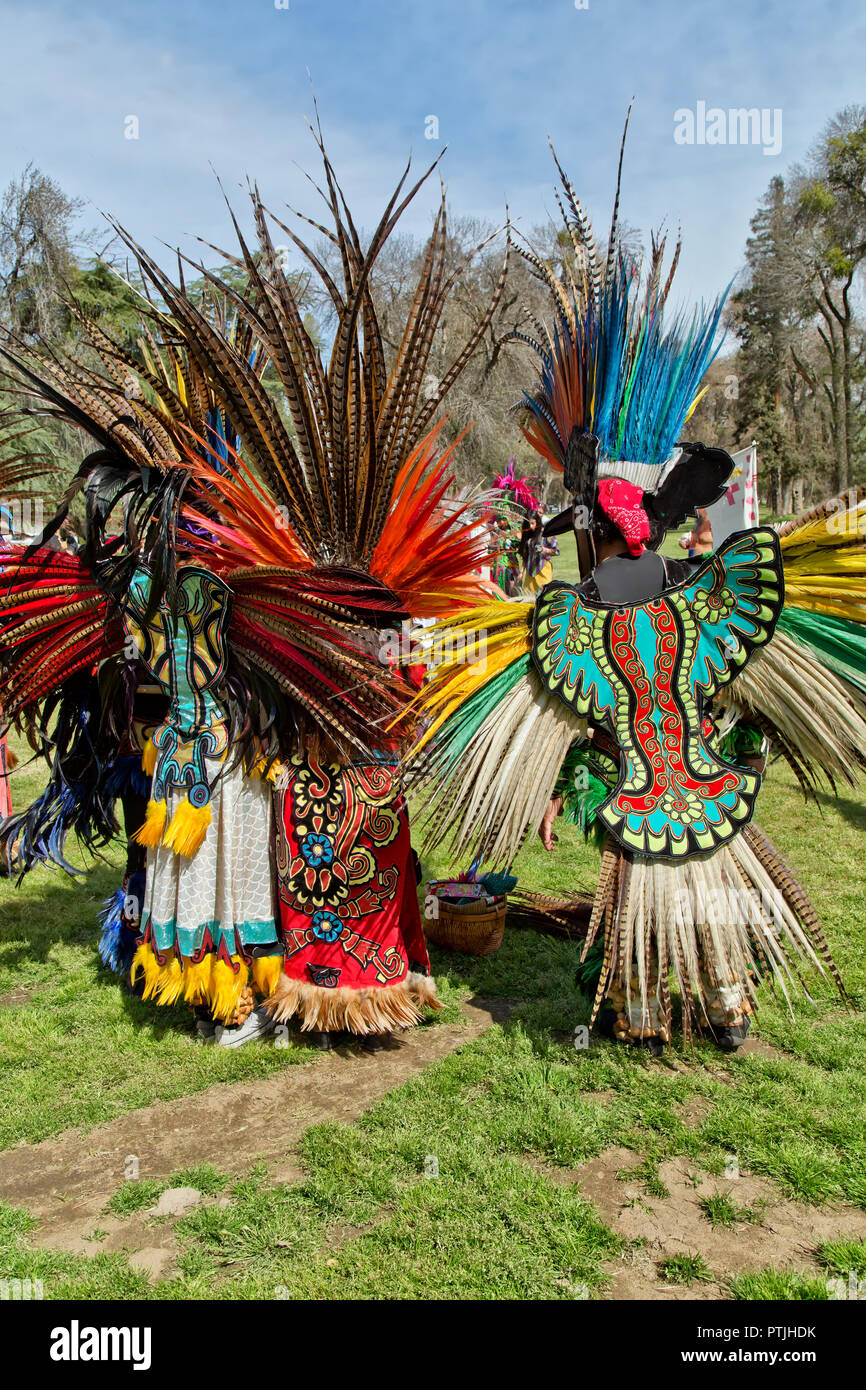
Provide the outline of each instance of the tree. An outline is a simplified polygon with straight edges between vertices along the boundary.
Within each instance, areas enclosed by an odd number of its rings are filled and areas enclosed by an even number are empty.
[[[0,201],[0,314],[3,324],[24,339],[54,340],[64,329],[61,299],[74,267],[73,244],[73,223],[83,205],[82,200],[68,197],[54,180],[28,163],[20,178],[9,183]]]
[[[69,343],[79,336],[79,324],[69,306],[69,299],[74,300],[85,317],[96,324],[124,348],[132,350],[140,333],[143,302],[132,285],[119,275],[114,268],[103,260],[97,260],[85,267],[73,266],[68,273],[69,298],[62,303],[59,323],[62,327],[64,339]]]
[[[809,168],[799,179],[797,188],[799,220],[811,235],[812,299],[821,321],[818,330],[830,363],[830,383],[825,387],[832,409],[836,487],[847,488],[861,470],[863,434],[858,419],[862,378],[862,335],[858,332],[852,301],[853,284],[866,263],[866,107],[852,106],[845,109],[829,122],[811,156]]]
[[[739,437],[766,436],[765,456],[772,455],[772,504],[780,509],[794,479],[803,478],[816,489],[842,490],[864,475],[864,440],[860,409],[864,394],[864,332],[858,313],[857,284],[866,262],[866,109],[848,107],[828,124],[805,165],[772,180],[752,220],[743,281],[733,300],[733,322],[740,344],[738,359],[740,387],[736,424]]]

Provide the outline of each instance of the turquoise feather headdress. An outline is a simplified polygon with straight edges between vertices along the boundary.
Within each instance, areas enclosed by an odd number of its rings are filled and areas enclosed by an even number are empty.
[[[534,390],[523,396],[523,434],[556,471],[565,471],[569,444],[581,436],[594,441],[598,476],[622,476],[653,492],[700,395],[700,382],[720,346],[719,323],[727,290],[711,306],[678,313],[666,323],[664,311],[680,254],[678,241],[666,280],[661,283],[666,239],[653,236],[650,263],[642,289],[642,262],[622,249],[618,235],[618,216],[624,133],[619,165],[616,197],[605,266],[601,266],[592,227],[557,159],[564,196],[556,195],[564,222],[568,248],[561,277],[530,249],[521,250],[534,272],[550,288],[555,312],[553,324],[540,341],[525,337],[540,357],[539,379]]]

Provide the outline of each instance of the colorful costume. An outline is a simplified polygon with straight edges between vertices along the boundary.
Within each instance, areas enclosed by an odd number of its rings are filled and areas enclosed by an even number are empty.
[[[495,528],[495,538],[498,544],[491,575],[494,584],[510,598],[518,592],[522,562],[519,550],[519,527],[526,517],[539,510],[540,502],[530,484],[534,481],[527,477],[515,477],[515,461],[511,458],[505,472],[494,476],[493,487],[496,497],[491,514],[491,523]]]
[[[521,541],[520,547],[523,561],[522,588],[525,593],[538,594],[553,577],[552,557],[558,550],[555,542],[546,540],[540,531],[536,537],[530,535]]]
[[[242,766],[224,768],[229,754],[229,720],[214,693],[227,671],[226,630],[231,600],[229,587],[206,570],[188,564],[177,569],[174,604],[163,595],[151,615],[152,576],[144,566],[136,568],[123,604],[124,626],[139,648],[143,666],[170,699],[166,716],[154,731],[143,753],[153,780],[145,821],[136,838],[149,847],[140,929],[144,935],[133,965],[144,970],[146,994],[155,993],[166,1003],[182,995],[190,1002],[208,1003],[217,1017],[232,1017],[251,977],[260,994],[270,994],[282,962],[274,911],[270,855],[272,829],[270,785],[255,773],[247,777]]]
[[[417,896],[417,882],[406,807],[395,766],[384,763],[323,765],[297,756],[285,768],[285,779],[277,798],[277,867],[280,917],[285,947],[285,976],[278,989],[276,1007],[280,1018],[300,1014],[306,1029],[382,1032],[417,1022],[425,1003],[436,1004]]]
[[[733,461],[722,450],[676,444],[714,350],[722,304],[664,327],[663,243],[655,244],[642,299],[639,269],[619,247],[614,216],[606,264],[600,264],[590,223],[561,169],[571,263],[566,284],[529,251],[526,259],[551,290],[557,322],[545,345],[534,344],[541,359],[540,381],[525,399],[525,436],[564,477],[574,504],[546,528],[550,534],[574,528],[582,583],[543,587],[536,604],[504,603],[457,617],[447,627],[485,631],[487,664],[473,668],[445,663],[423,695],[430,724],[422,740],[433,840],[449,839],[461,861],[482,853],[494,864],[509,864],[558,789],[573,817],[602,834],[603,856],[584,960],[601,934],[593,1015],[619,1038],[668,1042],[672,1024],[671,975],[679,988],[684,1035],[707,1024],[720,1036],[742,1027],[760,979],[775,981],[787,996],[799,956],[842,987],[815,912],[774,846],[751,820],[762,776],[748,760],[767,734],[806,781],[854,779],[866,755],[862,624],[866,551],[855,517],[836,529],[834,565],[825,528],[823,562],[808,554],[809,526],[739,533],[698,563],[664,561],[654,552],[667,530],[721,495]],[[821,583],[821,565],[847,575],[845,586]],[[836,615],[827,628],[800,611]],[[833,660],[814,667],[821,644]],[[613,553],[599,563],[596,546],[604,543]],[[801,644],[808,623],[811,650]]]
[[[363,253],[320,141],[343,288],[291,231],[333,304],[337,320],[329,365],[325,368],[269,232],[268,213],[253,192],[258,254],[239,244],[249,287],[227,291],[218,279],[202,305],[177,286],[123,233],[153,300],[167,306],[145,326],[141,358],[131,356],[85,324],[102,373],[21,350],[6,354],[27,391],[94,437],[101,449],[85,461],[52,527],[59,525],[75,489],[86,488],[89,522],[86,555],[72,563],[41,547],[0,564],[0,695],[12,718],[29,722],[52,747],[51,715],[69,723],[73,684],[99,668],[101,695],[86,726],[82,789],[70,781],[68,758],[54,759],[52,805],[62,802],[56,845],[74,827],[92,844],[120,831],[104,788],[102,746],[114,757],[129,734],[135,687],[155,684],[168,702],[144,749],[144,771],[153,778],[145,817],[134,838],[149,849],[141,903],[127,884],[106,915],[103,949],[114,960],[140,906],[141,939],[132,969],[144,974],[146,998],[203,1005],[219,1019],[237,1023],[261,994],[280,1020],[297,1014],[306,1029],[342,1027],[364,1034],[417,1021],[435,997],[420,923],[405,807],[392,759],[414,732],[413,687],[379,652],[410,617],[438,616],[493,592],[474,572],[490,558],[478,504],[444,509],[450,449],[439,450],[435,410],[468,361],[500,301],[505,269],[481,322],[432,393],[422,391],[435,330],[462,265],[447,275],[444,195],[401,342],[389,370],[369,286],[376,258],[422,179],[399,202],[405,175]],[[7,827],[23,868],[44,859],[45,805],[34,820]],[[310,804],[301,769],[313,769],[330,787],[321,809]],[[320,858],[331,854],[332,871],[304,860],[308,816]],[[291,420],[289,425],[262,380],[270,365]],[[33,852],[22,862],[22,831]]]

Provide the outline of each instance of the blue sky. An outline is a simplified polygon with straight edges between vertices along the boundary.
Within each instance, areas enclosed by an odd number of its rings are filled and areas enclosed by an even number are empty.
[[[678,296],[713,296],[741,266],[749,216],[772,175],[803,158],[827,118],[845,104],[866,101],[866,8],[861,0],[840,0],[829,8],[810,0],[698,0],[590,0],[583,10],[572,0],[295,0],[282,10],[271,0],[77,0],[77,4],[0,0],[4,77],[0,97],[0,184],[32,160],[69,191],[90,200],[87,222],[98,225],[98,209],[110,211],[153,251],[159,239],[194,251],[190,233],[230,246],[231,232],[210,165],[218,170],[237,208],[244,204],[238,184],[249,174],[275,209],[285,200],[315,213],[316,198],[298,166],[316,172],[315,151],[305,126],[314,86],[330,152],[358,222],[370,227],[390,193],[410,148],[419,164],[448,146],[443,167],[453,211],[501,220],[506,198],[519,225],[528,230],[554,206],[548,134],[600,229],[609,219],[619,137],[628,100],[636,98],[624,174],[623,216],[644,232],[664,222],[685,234]],[[707,106],[781,108],[783,140],[779,156],[766,156],[759,145],[680,145],[673,140],[675,110]],[[434,190],[406,223],[415,231],[425,231]],[[438,116],[440,140],[425,140],[425,118]],[[124,139],[124,120],[138,116],[139,139]]]

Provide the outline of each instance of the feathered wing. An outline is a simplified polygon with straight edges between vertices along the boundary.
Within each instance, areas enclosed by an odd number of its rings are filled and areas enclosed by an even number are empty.
[[[859,695],[866,696],[866,488],[858,488],[841,497],[830,499],[808,513],[783,525],[779,532],[786,577],[786,603],[780,624],[790,636],[811,649],[822,664],[837,675],[844,684]]]
[[[74,872],[65,855],[65,842],[70,832],[92,849],[106,843],[119,831],[113,811],[115,797],[106,792],[105,778],[110,756],[102,736],[100,703],[95,672],[101,663],[121,651],[122,630],[115,612],[86,565],[76,557],[44,548],[28,553],[23,546],[0,548],[0,705],[4,723],[26,727],[33,747],[46,755],[51,769],[47,785],[33,803],[0,823],[0,847],[10,860],[14,849],[17,868],[23,873],[40,862]]]
[[[756,529],[731,535],[698,569],[694,577],[668,593],[681,597],[700,627],[692,667],[697,688],[708,701],[732,681],[757,650],[766,646],[773,636],[784,601],[784,583],[778,541],[774,532],[768,529]]]
[[[70,676],[94,668],[100,661],[121,650],[123,633],[105,594],[86,565],[78,557],[46,549],[28,554],[22,546],[0,549],[0,706],[7,722],[33,717],[42,701]]]
[[[729,841],[750,818],[760,780],[755,771],[721,762],[703,737],[703,708],[773,632],[782,600],[778,545],[773,531],[754,531],[732,537],[687,581],[644,603],[616,607],[588,602],[578,590],[566,585],[548,585],[535,606],[533,658],[545,687],[577,714],[613,731],[621,754],[618,783],[596,811],[599,821],[632,853],[676,859],[710,851]]]
[[[411,755],[409,765],[424,800],[427,845],[448,843],[458,859],[473,858],[480,854],[493,864],[511,863],[529,833],[539,824],[571,743],[585,735],[585,724],[543,688],[530,660],[532,604],[498,602],[441,622],[422,635],[431,645],[435,672],[418,697],[418,707],[428,726]]]
[[[822,783],[855,785],[866,763],[866,489],[856,489],[848,496],[831,499],[778,529],[785,583],[785,602],[774,639],[738,677],[723,698],[734,714],[761,728],[794,769],[804,789],[815,789]]]
[[[586,737],[586,720],[616,729],[621,742],[629,742],[617,719],[628,699],[621,682],[617,683],[606,645],[613,608],[587,603],[572,586],[553,584],[544,589],[536,604],[500,603],[439,623],[429,636],[435,673],[417,699],[428,725],[411,759],[426,795],[430,841],[449,840],[460,855],[483,853],[495,863],[511,861],[528,833],[539,824],[571,744]],[[689,582],[664,597],[677,610],[683,630],[683,663],[689,690],[678,688],[677,697],[692,704],[694,729],[688,729],[690,763],[705,780],[719,766],[700,745],[699,696],[708,701],[772,632],[781,603],[778,548],[774,533],[767,531],[733,537]],[[723,810],[705,832],[707,849],[731,835],[748,816],[759,778],[745,771],[728,794]],[[692,836],[667,852],[675,856],[693,847]]]

